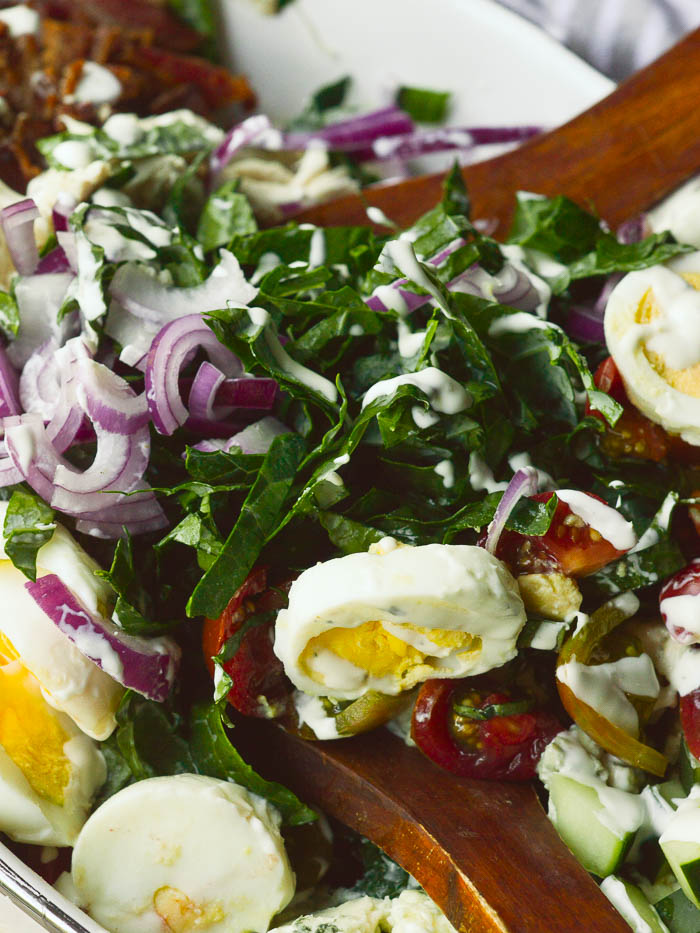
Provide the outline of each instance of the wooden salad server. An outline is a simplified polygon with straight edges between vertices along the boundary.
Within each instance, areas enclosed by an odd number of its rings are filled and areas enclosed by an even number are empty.
[[[472,217],[497,220],[495,236],[505,236],[513,213],[515,191],[523,190],[551,196],[565,194],[582,205],[591,207],[613,228],[655,203],[700,169],[700,29],[695,30],[660,58],[624,82],[606,98],[561,127],[534,138],[499,157],[462,168],[472,203]],[[366,207],[377,207],[400,227],[407,227],[440,200],[443,174],[414,177],[396,184],[371,188],[304,211],[298,219],[323,226],[368,224]]]
[[[446,773],[384,730],[345,741],[306,743],[271,725],[262,738],[256,722],[249,748],[251,758],[306,799],[374,841],[414,876],[462,933],[628,933],[630,929],[558,838],[544,812],[532,786],[463,780]],[[520,189],[550,195],[565,194],[584,205],[590,205],[613,227],[655,203],[700,169],[700,30],[696,30],[654,63],[626,81],[608,97],[567,124],[493,160],[467,166],[462,170],[473,202],[472,217],[496,219],[498,234],[504,235],[512,215],[515,192]],[[440,200],[442,175],[432,175],[369,190],[306,211],[300,219],[320,225],[367,224],[366,206],[376,206],[403,228]]]

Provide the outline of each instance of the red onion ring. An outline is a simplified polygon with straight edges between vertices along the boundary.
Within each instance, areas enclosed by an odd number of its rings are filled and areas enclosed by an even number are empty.
[[[221,344],[199,314],[189,314],[164,326],[153,341],[148,357],[145,374],[146,397],[154,424],[159,433],[169,435],[186,422],[189,413],[180,396],[179,381],[180,372],[193,351],[202,348],[222,371],[232,373],[241,373],[242,367],[237,357]]]
[[[0,221],[6,240],[9,253],[15,267],[21,275],[32,275],[36,269],[39,261],[39,256],[34,234],[34,221],[40,216],[39,211],[34,201],[30,197],[0,209]]]
[[[516,471],[503,494],[492,520],[488,527],[486,538],[483,544],[484,548],[492,554],[495,554],[500,536],[513,509],[521,497],[536,494],[538,487],[538,473],[533,467],[525,467]]]
[[[161,703],[166,699],[173,685],[180,660],[180,649],[174,641],[168,638],[148,639],[127,634],[114,623],[89,611],[55,574],[47,574],[34,582],[28,581],[25,587],[38,606],[79,651],[121,684]]]
[[[17,372],[13,367],[8,358],[4,347],[0,344],[0,418],[19,414],[21,410],[19,399],[19,380]]]

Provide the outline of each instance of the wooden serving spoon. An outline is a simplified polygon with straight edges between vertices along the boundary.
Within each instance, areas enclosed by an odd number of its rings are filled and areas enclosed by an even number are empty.
[[[613,228],[661,199],[700,168],[700,28],[689,35],[659,59],[627,80],[606,98],[560,128],[537,137],[495,159],[470,165],[462,169],[472,202],[472,217],[496,220],[496,236],[506,234],[513,213],[515,192],[525,190],[550,196],[564,194],[584,205],[591,205]],[[366,206],[376,206],[401,227],[407,227],[440,200],[443,174],[416,177],[394,185],[373,188],[309,209],[298,219],[323,226],[368,224]]]
[[[259,723],[248,734],[247,753],[257,764],[301,795],[375,842],[417,879],[460,931],[471,933],[629,933],[629,927],[557,837],[531,786],[460,780],[441,770],[384,730],[346,741],[306,743],[271,726],[262,740]],[[625,82],[607,98],[562,127],[500,157],[462,169],[472,200],[474,217],[495,219],[500,235],[506,231],[512,215],[515,191],[522,189],[549,195],[563,194],[592,207],[613,227],[656,202],[700,169],[700,30],[696,30],[660,59]],[[369,190],[306,211],[300,219],[320,225],[367,224],[367,206],[377,206],[400,226],[407,226],[440,199],[442,175],[432,175]]]

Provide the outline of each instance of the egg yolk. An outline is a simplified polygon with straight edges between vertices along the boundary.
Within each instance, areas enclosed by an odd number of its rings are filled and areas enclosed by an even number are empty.
[[[674,369],[667,366],[664,359],[658,354],[644,347],[644,353],[654,369],[671,387],[684,394],[696,398],[700,398],[700,362],[683,369]],[[647,324],[659,316],[660,312],[651,289],[648,289],[641,301],[634,320],[640,324]],[[700,273],[682,273],[682,277],[695,289],[700,291]]]
[[[380,678],[392,675],[407,687],[430,675],[434,666],[426,661],[427,655],[412,645],[387,631],[380,621],[370,621],[351,628],[335,627],[309,640],[299,660],[312,679],[323,683],[318,673],[311,668],[310,661],[321,651],[328,651],[362,669],[373,677]],[[405,624],[403,628],[422,634],[437,646],[459,649],[469,652],[480,649],[480,639],[461,631],[431,629]]]
[[[222,906],[218,903],[204,907],[199,906],[189,897],[178,889],[170,886],[164,886],[156,891],[153,899],[155,911],[171,932],[176,933],[189,933],[196,930],[204,930],[224,920],[225,914]]]
[[[39,688],[30,682],[31,675],[17,664],[0,668],[0,744],[23,773],[33,790],[40,796],[59,806],[63,805],[65,792],[70,779],[70,763],[64,752],[64,746],[69,737],[41,695]]]
[[[4,664],[11,661],[19,659],[19,654],[6,636],[0,631],[0,664]]]

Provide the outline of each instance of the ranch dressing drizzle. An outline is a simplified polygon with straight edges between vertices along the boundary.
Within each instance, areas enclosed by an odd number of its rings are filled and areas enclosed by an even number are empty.
[[[660,687],[651,658],[646,653],[636,657],[625,657],[613,662],[596,665],[586,665],[574,660],[560,666],[557,670],[557,679],[569,687],[576,697],[594,709],[607,719],[631,735],[637,736],[639,728],[638,714],[625,694],[656,698],[659,693]]]
[[[248,312],[251,322],[257,327],[263,327],[265,339],[269,348],[280,368],[298,381],[322,395],[334,404],[337,400],[337,389],[329,380],[299,363],[287,354],[276,335],[268,325],[270,321],[270,315],[266,310],[258,307],[248,308]]]
[[[380,397],[391,395],[402,385],[412,385],[423,391],[430,401],[431,406],[437,413],[454,414],[469,408],[472,403],[471,395],[453,378],[435,367],[429,367],[418,372],[405,374],[378,382],[369,388],[365,394],[362,404],[363,409]]]
[[[594,529],[618,550],[626,551],[633,547],[637,542],[632,523],[624,519],[622,515],[606,504],[578,490],[563,489],[555,492],[560,500],[568,505],[572,512]]]

